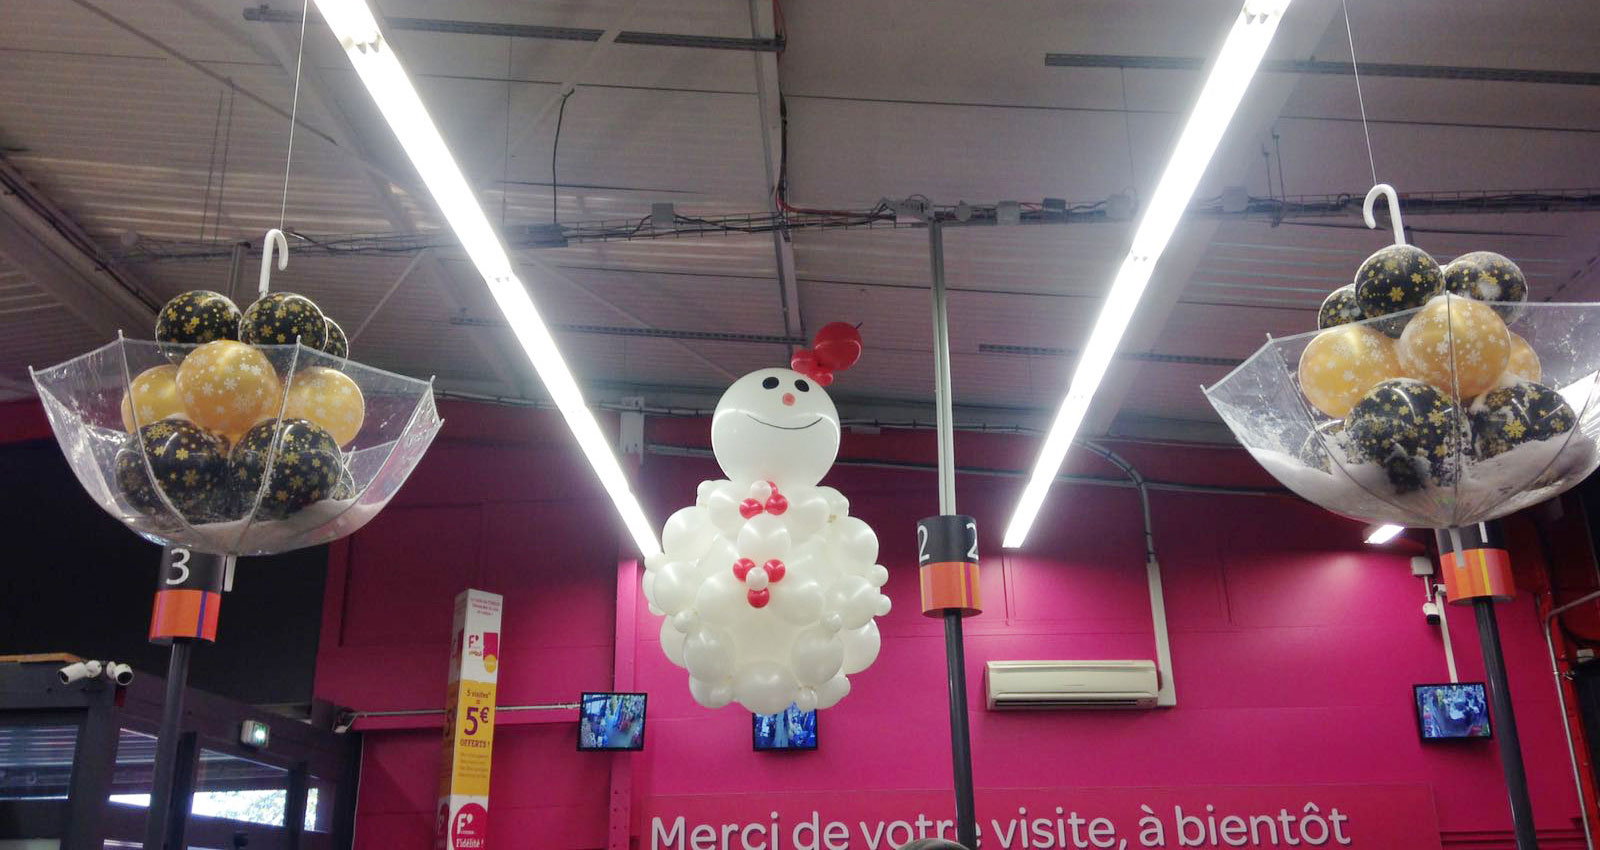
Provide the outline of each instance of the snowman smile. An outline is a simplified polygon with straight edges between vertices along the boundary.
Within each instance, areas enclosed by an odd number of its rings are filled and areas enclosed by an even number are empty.
[[[819,416],[811,422],[805,425],[797,426],[785,426],[779,425],[765,421],[757,417],[752,414],[746,413],[747,417],[765,426],[782,430],[803,430],[811,427],[823,421],[824,417]]]

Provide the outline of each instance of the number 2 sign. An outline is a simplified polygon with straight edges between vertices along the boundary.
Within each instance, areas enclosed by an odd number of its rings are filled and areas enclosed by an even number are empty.
[[[927,616],[941,617],[950,611],[960,612],[962,616],[972,616],[981,612],[981,598],[979,584],[979,561],[976,522],[972,517],[963,515],[939,515],[918,520],[918,555],[923,613]]]

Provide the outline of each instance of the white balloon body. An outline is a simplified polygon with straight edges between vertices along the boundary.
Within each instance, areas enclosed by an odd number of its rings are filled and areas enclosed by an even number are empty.
[[[834,488],[817,486],[836,458],[841,434],[837,412],[826,392],[812,380],[790,369],[770,368],[746,374],[727,389],[716,408],[712,425],[712,449],[727,479],[701,482],[694,504],[674,513],[663,528],[663,554],[647,559],[643,588],[652,612],[660,612],[662,651],[673,664],[687,669],[690,694],[703,706],[717,709],[735,701],[754,713],[776,713],[795,703],[805,710],[831,707],[850,692],[849,676],[862,672],[876,659],[881,643],[874,618],[889,613],[889,599],[880,591],[888,573],[877,563],[878,543],[872,528],[849,514],[849,501]]]

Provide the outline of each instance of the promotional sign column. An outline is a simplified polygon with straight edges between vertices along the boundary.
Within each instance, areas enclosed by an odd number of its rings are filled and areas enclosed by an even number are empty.
[[[439,850],[482,850],[487,847],[489,786],[493,738],[493,717],[499,661],[502,596],[469,588],[456,597],[451,657],[446,701],[445,750],[440,772],[439,817],[435,847]]]

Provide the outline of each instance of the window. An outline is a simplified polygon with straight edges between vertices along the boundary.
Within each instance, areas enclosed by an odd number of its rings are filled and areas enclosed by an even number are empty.
[[[68,794],[78,735],[77,725],[30,725],[0,726],[0,799],[65,799]]]

